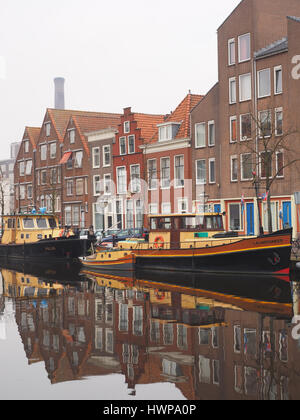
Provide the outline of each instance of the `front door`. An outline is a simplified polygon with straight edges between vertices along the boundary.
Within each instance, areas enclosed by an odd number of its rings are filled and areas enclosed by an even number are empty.
[[[254,235],[254,204],[252,203],[247,203],[247,235]]]
[[[283,228],[288,228],[292,226],[291,213],[291,202],[283,202]]]

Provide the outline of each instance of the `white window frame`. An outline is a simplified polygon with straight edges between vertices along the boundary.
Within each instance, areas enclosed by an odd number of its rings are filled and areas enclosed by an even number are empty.
[[[233,143],[237,143],[238,137],[238,128],[237,124],[238,124],[237,116],[231,116],[230,119],[230,143],[235,144]],[[236,140],[233,140],[232,137],[233,137],[232,124],[233,121],[236,121]]]
[[[259,154],[259,174],[261,179],[266,179],[266,176],[262,176],[262,155],[267,151],[261,151]],[[269,178],[270,179],[272,178],[273,168],[273,163],[271,159],[271,174]],[[271,153],[273,152],[268,151],[267,152]]]
[[[236,77],[231,77],[233,78],[229,78],[229,103],[230,105],[238,103],[237,102],[237,82]],[[232,92],[231,85],[233,81],[235,84],[235,100],[233,100],[232,96]]]
[[[95,169],[100,168],[101,164],[100,153],[100,147],[93,147],[92,150],[92,158],[93,168]],[[95,158],[97,155],[98,153],[99,164],[95,164]]]
[[[239,177],[239,173],[238,162],[239,162],[238,155],[232,155],[230,158],[230,164],[231,172],[230,176],[231,182],[238,182]],[[237,162],[237,170],[236,179],[233,179],[233,160],[236,160]]]
[[[240,35],[238,38],[238,57],[239,63],[241,63],[246,62],[251,60],[251,34],[249,33],[245,33],[247,34]],[[246,36],[249,37],[249,57],[246,59],[241,60],[241,38],[246,37]]]
[[[94,175],[93,178],[93,193],[94,197],[100,196],[101,194],[101,179],[100,175]],[[96,191],[96,188],[97,182],[99,182],[99,192]],[[99,181],[96,181],[96,178],[100,179],[99,180]]]
[[[239,101],[242,102],[250,101],[252,98],[252,77],[251,73],[245,73],[247,74],[243,74],[239,75]],[[250,77],[250,97],[248,97],[242,98],[242,84],[241,79],[246,77]]]
[[[24,153],[29,153],[29,140],[24,140]]]
[[[213,147],[215,146],[216,136],[216,132],[215,121],[213,120],[209,121],[208,122],[208,145],[209,147]],[[213,141],[212,143],[210,142],[211,138],[210,139],[211,130],[210,132],[212,126],[213,133]]]
[[[185,162],[184,155],[180,154],[182,155],[176,155],[174,158],[174,181],[175,187],[176,189],[183,188],[184,188],[185,180],[185,175],[184,177],[185,169]],[[183,158],[183,179],[177,179],[176,174],[176,158]],[[183,181],[183,184],[179,184],[178,180],[179,181]]]
[[[157,215],[158,213],[158,204],[156,203],[150,203],[149,206],[149,214],[152,215]],[[156,210],[153,210],[154,209]]]
[[[75,129],[70,129],[69,132],[69,140],[70,144],[74,144],[75,142],[76,132],[75,134]]]
[[[111,165],[111,145],[104,145],[102,150],[103,154],[103,167],[110,167]],[[109,152],[109,164],[106,164],[105,159],[106,152],[105,151],[106,148],[108,148]]]
[[[126,136],[123,136],[119,138],[119,148],[120,156],[125,156],[127,153],[127,140]],[[121,153],[121,140],[123,141],[124,139],[125,145],[125,153]]]
[[[204,122],[199,123],[195,124],[195,147],[196,149],[205,148],[206,146],[206,123]],[[203,126],[204,128],[204,144],[199,145],[198,140],[197,130],[198,126]]]
[[[117,188],[117,194],[126,194],[127,192],[127,173],[126,166],[118,166],[120,167],[116,167],[116,172]],[[119,178],[118,173],[120,169],[123,169],[125,172],[125,191],[120,192],[119,183]]]
[[[103,179],[104,185],[104,195],[111,195],[112,193],[112,187],[111,182],[112,182],[111,178],[111,174],[105,174]],[[108,193],[106,190],[107,185],[109,185],[108,189]]]
[[[123,126],[124,128],[123,132],[124,130],[124,134],[125,132],[126,134],[130,133],[130,121],[125,121]]]
[[[283,72],[282,65],[280,65],[275,67],[274,68],[274,95],[279,95],[283,93]],[[276,73],[279,71],[281,71],[281,81],[282,87],[281,91],[277,91],[276,78]]]
[[[240,229],[236,230],[234,230],[240,232],[244,230],[244,223],[243,216],[241,210],[241,203],[236,202],[232,202],[228,204],[228,209],[229,219],[228,217],[229,225],[230,230],[231,228],[230,224],[231,216],[231,207],[232,205],[236,205],[239,206],[239,210],[240,224]]]
[[[197,159],[195,162],[196,180],[196,185],[206,185],[207,181],[207,170],[206,159]],[[199,179],[198,176],[198,162],[201,162],[199,161],[205,162],[205,180],[204,182]]]
[[[161,189],[170,189],[171,185],[171,160],[170,156],[165,156],[160,158],[160,181]],[[162,161],[168,159],[169,161],[169,185],[167,186],[163,186],[162,184],[162,180],[167,178],[162,178]]]
[[[270,138],[272,135],[272,111],[270,110],[262,110],[258,112],[258,116],[259,132],[259,138],[262,139],[263,137],[266,138]],[[262,135],[261,126],[261,115],[264,113],[268,113],[270,117],[270,134],[271,135],[265,136]]]
[[[282,136],[283,134],[283,108],[281,107],[275,109],[275,135],[278,136]],[[280,134],[278,134],[277,125],[278,127],[277,115],[278,113],[282,113],[282,133]]]
[[[46,161],[47,159],[47,152],[48,152],[47,148],[47,144],[42,144],[44,145],[40,145],[40,160],[42,161]],[[45,156],[43,159],[43,155],[42,150],[45,150]]]
[[[49,144],[49,149],[50,159],[54,159],[56,158],[57,150],[57,144],[56,142],[52,142],[50,143]],[[55,153],[52,152],[54,152],[53,147],[55,147]]]
[[[258,97],[259,99],[264,98],[271,96],[271,70],[270,68],[266,68],[258,71],[257,81],[258,91]],[[260,74],[264,72],[269,72],[269,78],[270,86],[269,93],[265,94],[266,95],[261,95],[260,93],[261,85],[260,78]]]
[[[248,155],[252,156],[253,159],[252,153],[244,153],[240,155],[240,163],[241,177],[241,181],[250,181],[254,178],[253,177],[252,175],[250,178],[244,178],[243,175],[243,156]],[[253,161],[252,162],[253,164]],[[253,170],[253,167],[252,168]]]
[[[215,165],[216,160],[215,158],[211,158],[208,160],[209,174],[209,184],[214,185],[212,184],[216,184],[216,163]],[[214,180],[211,179],[211,163],[214,162]]]
[[[242,117],[246,115],[250,115],[251,127],[251,132],[252,130],[252,123],[251,114],[249,113],[245,113],[247,114],[241,114],[240,117],[240,141],[246,141],[251,139],[253,137],[246,137],[248,138],[242,136]]]
[[[158,181],[157,174],[157,160],[156,158],[152,158],[147,160],[147,173],[148,189],[149,191],[153,191],[157,190]],[[151,161],[155,161],[156,163],[156,178],[154,178],[155,180],[154,185],[155,183],[155,187],[152,187],[150,184],[149,179],[150,181],[149,174],[149,162]]]
[[[134,154],[135,152],[135,135],[129,135],[127,139],[128,147],[128,154]],[[130,138],[133,138],[133,151],[130,151]]]
[[[235,65],[236,63],[236,43],[235,38],[233,38],[228,40],[228,65],[231,66]],[[231,49],[230,47],[233,43],[234,45],[234,59],[231,63]]]
[[[184,214],[188,213],[189,208],[188,207],[188,198],[184,197],[185,198],[178,198],[177,204],[177,208],[178,214]],[[186,204],[185,205],[186,210],[183,211],[182,208],[182,203]]]
[[[74,192],[74,184],[73,180],[67,180],[66,183],[66,194],[69,198],[69,196],[73,196]],[[71,186],[71,192],[69,189],[70,187],[68,186]]]
[[[141,175],[140,164],[134,164],[130,165],[130,189],[131,193],[137,193],[141,192],[141,183],[140,185]],[[132,179],[132,174],[133,176],[132,169],[136,167],[138,168],[138,173],[139,177],[137,178]],[[133,187],[136,185],[136,190]],[[137,181],[139,182],[136,184],[135,183]]]
[[[52,123],[49,122],[45,123],[45,126],[46,136],[49,137],[51,133],[51,124]]]
[[[171,214],[171,203],[169,202],[163,202],[161,205],[161,212],[164,216],[165,215]],[[168,205],[169,210],[168,212],[164,211],[164,207],[167,207]]]

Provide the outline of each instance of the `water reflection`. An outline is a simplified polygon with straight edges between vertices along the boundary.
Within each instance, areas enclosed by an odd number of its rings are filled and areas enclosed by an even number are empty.
[[[124,375],[130,394],[135,395],[137,384],[173,383],[188,400],[208,399],[300,399],[300,342],[291,337],[293,315],[299,313],[299,283],[293,283],[292,290],[290,284],[281,279],[243,279],[237,288],[237,279],[211,276],[193,277],[172,276],[172,280],[156,275],[155,281],[151,280],[151,273],[142,273],[135,278],[115,277],[70,271],[71,282],[64,267],[66,282],[57,270],[55,278],[45,270],[38,275],[27,274],[3,268],[0,301],[0,334],[5,334],[3,315],[7,305],[12,299],[14,316],[29,364],[44,362],[49,380],[52,384],[117,373]]]

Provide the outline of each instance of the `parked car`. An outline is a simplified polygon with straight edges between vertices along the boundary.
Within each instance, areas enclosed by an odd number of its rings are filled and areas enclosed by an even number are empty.
[[[107,235],[102,238],[101,243],[112,243],[113,241],[117,242],[126,240],[128,238],[143,238],[148,241],[148,231],[144,228],[134,228],[132,229],[127,229],[116,231],[111,231],[110,230],[109,235]]]

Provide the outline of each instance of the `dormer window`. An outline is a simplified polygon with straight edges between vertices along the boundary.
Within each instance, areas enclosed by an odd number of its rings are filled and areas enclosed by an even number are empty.
[[[176,136],[180,126],[180,123],[169,123],[167,124],[159,125],[159,141],[168,141],[174,139]]]
[[[46,136],[48,137],[50,136],[51,128],[51,123],[46,123],[45,126],[46,132]]]

